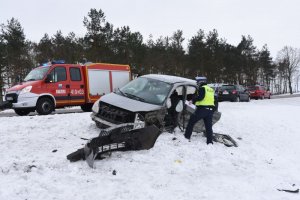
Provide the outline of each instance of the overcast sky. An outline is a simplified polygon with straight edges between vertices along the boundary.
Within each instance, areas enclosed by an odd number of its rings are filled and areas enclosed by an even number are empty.
[[[151,33],[156,40],[159,36],[170,36],[178,29],[182,30],[185,38],[185,43],[195,35],[200,28],[207,33],[215,28],[218,32],[220,37],[226,39],[228,43],[236,46],[241,40],[241,35],[250,35],[254,40],[254,44],[260,50],[264,44],[267,44],[272,56],[276,57],[278,51],[286,45],[298,48],[300,47],[300,0],[193,0],[0,0],[0,23],[7,24],[7,21],[13,17],[19,20],[24,30],[27,39],[37,42],[47,33],[52,36],[60,29],[65,36],[72,31],[78,36],[83,36],[86,31],[82,21],[91,8],[102,9],[106,16],[107,21],[113,24],[115,28],[127,25],[134,31],[139,31],[143,36],[145,42]]]

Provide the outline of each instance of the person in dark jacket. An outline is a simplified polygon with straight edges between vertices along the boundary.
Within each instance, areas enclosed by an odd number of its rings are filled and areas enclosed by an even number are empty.
[[[207,81],[206,77],[196,77],[197,83],[199,87],[198,89],[198,93],[193,100],[196,106],[196,110],[191,116],[188,123],[184,136],[186,139],[190,140],[192,133],[194,125],[200,120],[203,119],[204,121],[206,131],[207,143],[208,144],[213,144],[213,138],[212,121],[213,113],[215,108],[214,97],[214,91],[211,87],[207,86]]]

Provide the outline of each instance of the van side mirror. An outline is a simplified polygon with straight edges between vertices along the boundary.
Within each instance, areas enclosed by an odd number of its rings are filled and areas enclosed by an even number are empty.
[[[47,74],[47,76],[45,80],[45,83],[49,83],[54,81],[53,80],[51,74]]]

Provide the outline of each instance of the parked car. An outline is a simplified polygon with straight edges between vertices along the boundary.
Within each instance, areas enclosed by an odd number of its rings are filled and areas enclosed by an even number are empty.
[[[209,87],[213,88],[215,92],[215,96],[218,96],[219,92],[220,89],[223,84],[219,83],[211,83],[206,85],[210,86]]]
[[[95,102],[93,107],[91,117],[99,128],[104,129],[114,127],[123,124],[136,124],[140,122],[144,123],[145,126],[155,125],[162,131],[170,131],[179,124],[186,124],[188,120],[189,116],[187,116],[186,107],[187,107],[186,102],[191,100],[197,89],[197,85],[195,80],[175,76],[150,74],[148,75],[141,76],[133,80],[121,88],[112,93],[102,96],[99,100]],[[175,101],[171,99],[175,92],[179,101]],[[171,109],[175,109],[179,116],[174,117],[174,113]],[[213,120],[213,123],[219,119],[221,114],[218,112],[214,112],[219,114],[217,119]],[[172,105],[173,102],[177,102],[176,105]]]
[[[250,97],[253,99],[262,99],[266,98],[270,99],[271,97],[271,93],[269,89],[266,90],[264,86],[259,85],[255,85],[253,86],[248,86],[248,89],[250,93]]]
[[[247,89],[240,85],[236,85],[226,84],[227,85],[222,85],[219,90],[218,99],[220,101],[228,101],[237,102],[242,101],[249,102],[250,100],[250,95]]]

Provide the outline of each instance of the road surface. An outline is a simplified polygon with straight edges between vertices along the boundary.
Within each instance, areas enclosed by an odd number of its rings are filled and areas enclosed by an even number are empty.
[[[63,114],[76,113],[80,113],[84,112],[79,108],[81,107],[76,107],[76,108],[59,109],[55,109],[57,110],[51,114]],[[290,95],[289,94],[281,95],[273,95],[272,94],[271,99],[284,98],[300,97],[300,93],[296,93],[298,94],[294,94]],[[0,117],[10,117],[19,116],[11,109],[3,112],[0,111]],[[35,112],[32,112],[28,115],[31,116],[39,115]]]
[[[59,114],[63,114],[78,113],[82,113],[83,111],[79,108],[75,108],[73,109],[56,109],[54,113],[53,111],[50,115]],[[4,111],[6,112],[0,112],[0,117],[12,117],[16,116],[23,117],[16,114],[15,113],[12,109],[9,110]],[[27,116],[32,116],[39,115],[36,112],[32,112]]]

